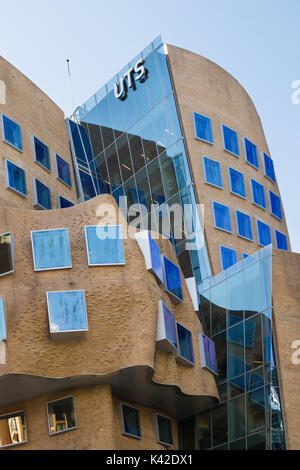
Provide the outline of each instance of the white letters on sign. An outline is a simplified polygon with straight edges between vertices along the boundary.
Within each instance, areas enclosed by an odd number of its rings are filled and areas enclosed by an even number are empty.
[[[115,98],[123,100],[126,99],[128,92],[128,88],[135,88],[135,81],[141,80],[146,74],[146,70],[144,66],[145,62],[144,59],[140,59],[135,66],[130,68],[125,74],[124,76],[120,78],[120,83],[114,83],[114,92]]]

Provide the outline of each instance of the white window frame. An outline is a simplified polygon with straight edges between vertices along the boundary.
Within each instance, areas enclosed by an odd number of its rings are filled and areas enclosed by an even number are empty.
[[[221,203],[217,201],[213,200],[212,202],[211,200],[211,206],[213,215],[214,227],[215,229],[220,230],[227,233],[233,234],[233,229],[231,215],[231,208],[225,204]],[[219,204],[229,209],[230,220],[231,226],[231,231],[217,226],[216,224],[216,220],[214,207],[214,203]]]
[[[259,155],[257,145],[248,138],[244,136],[242,138],[242,144],[244,155],[244,159],[247,164],[248,164],[257,171],[259,171]],[[255,145],[257,151],[257,155],[258,167],[257,167],[247,160],[247,156],[245,140],[246,139],[254,145]]]
[[[222,142],[223,146],[223,150],[234,156],[238,158],[240,158],[240,154],[237,154],[225,148],[225,142],[224,133],[224,129],[223,131],[224,126],[231,130],[235,132],[237,136],[238,146],[241,154],[241,152],[239,138],[238,132],[233,129],[227,125],[223,123],[222,123],[220,127],[221,131],[220,133],[221,133]]]
[[[252,204],[256,206],[265,211],[267,211],[268,207],[268,201],[266,195],[266,191],[264,185],[255,179],[253,178],[249,178],[249,185],[251,197],[251,200]],[[254,201],[254,194],[253,189],[252,182],[253,180],[256,184],[257,183],[263,187],[265,199],[266,207],[264,207],[258,203]]]
[[[2,134],[3,142],[7,143],[9,145],[13,148],[17,150],[22,153],[23,153],[23,146],[22,129],[20,124],[19,124],[13,119],[7,116],[6,114],[2,113],[1,116],[1,122]],[[22,149],[19,148],[10,142],[6,140],[5,135],[4,125],[4,121],[3,117],[5,117],[16,124],[20,128],[20,132],[22,145]]]
[[[206,156],[202,156],[201,160],[203,173],[204,177],[205,184],[207,184],[209,185],[223,190],[224,188],[223,180],[222,169],[220,162],[217,160],[215,160]],[[221,183],[222,185],[220,186],[214,183],[208,181],[207,178],[205,164],[205,158],[209,160],[213,161],[219,164],[220,173],[221,177]]]
[[[222,252],[222,248],[225,248],[236,252],[237,258],[237,263],[238,261],[238,253],[237,249],[232,248],[224,245],[219,245],[219,254],[220,264],[222,271],[224,271],[228,269],[233,266],[233,265],[229,267],[225,268],[224,269],[223,263]],[[236,264],[235,262],[234,264]]]
[[[25,198],[24,199],[28,197],[27,189],[26,174],[25,170],[21,167],[10,160],[9,159],[5,159],[4,164],[5,162],[5,175],[6,189],[7,189],[17,194],[23,198]],[[9,182],[8,169],[8,162],[12,164],[16,167],[24,171],[25,181],[26,194],[25,194],[18,190],[10,186]]]
[[[162,254],[161,254],[163,273],[164,278],[165,282],[164,281],[165,290],[175,305],[176,304],[183,303],[183,298],[181,299],[174,294],[170,291],[168,290],[167,285],[167,281],[165,268],[165,264],[164,260],[165,258],[169,261],[179,269],[180,278],[181,280],[181,270],[179,266],[172,261],[166,256]],[[182,279],[181,281],[182,295],[183,293],[183,288]]]
[[[31,238],[32,254],[33,258],[34,270],[35,272],[44,271],[50,271],[64,269],[68,269],[72,268],[72,262],[71,249],[70,242],[69,229],[67,228],[55,228],[51,229],[37,230],[31,231]],[[64,231],[66,230],[67,232],[68,241],[70,254],[71,264],[68,266],[61,267],[47,268],[36,268],[35,256],[33,238],[33,233],[45,232],[58,231]]]
[[[270,215],[272,216],[281,222],[283,221],[283,209],[282,204],[281,197],[273,191],[272,190],[268,190],[267,192],[267,196],[270,210]],[[272,212],[271,196],[271,192],[276,196],[279,198],[281,211],[282,216],[281,218]]]
[[[87,257],[88,265],[89,267],[106,266],[122,266],[126,264],[123,233],[123,226],[119,224],[120,225],[88,225],[84,227],[85,236],[85,240]],[[98,263],[94,264],[90,262],[90,258],[89,253],[88,246],[87,227],[97,228],[100,227],[119,227],[120,238],[119,239],[123,241],[124,261],[125,262],[115,263]]]
[[[265,162],[264,154],[271,159],[273,163],[273,168],[274,166],[274,161],[266,152],[262,151],[261,150],[260,154],[262,166],[264,171],[264,175],[268,180],[272,182],[273,185],[276,185],[277,181],[275,172],[275,168],[274,167],[275,181],[269,177],[266,173],[266,169]]]
[[[238,209],[235,209],[235,218],[236,226],[237,236],[251,242],[255,241],[254,240],[253,228],[252,221],[252,217],[248,214]],[[239,212],[243,214],[244,215],[248,216],[250,219],[252,234],[252,239],[242,235],[239,232],[238,217],[237,212]]]
[[[231,167],[227,167],[227,174],[229,187],[230,189],[230,193],[239,197],[245,200],[247,199],[246,185],[245,182],[245,176],[243,173],[236,169]],[[246,195],[244,196],[233,191],[232,186],[230,173],[230,169],[231,169],[237,172],[243,176],[243,179],[245,191]]]
[[[258,245],[264,247],[269,245],[263,245],[260,240],[258,225],[258,222],[263,223],[263,224],[268,226],[270,230],[270,240],[271,238],[270,244],[272,244],[272,231],[270,225],[267,224],[263,221],[259,219],[255,219],[256,232],[257,240]]]
[[[207,116],[206,116],[203,114],[201,114],[198,112],[193,111],[193,119],[194,135],[195,139],[209,144],[212,145],[214,145],[214,139],[213,132],[212,119]],[[201,138],[197,136],[196,125],[195,113],[206,118],[210,120],[212,133],[212,142],[205,139]]]
[[[32,150],[34,158],[35,163],[36,163],[50,174],[51,172],[51,161],[49,148],[44,142],[34,135],[31,135],[31,140]],[[50,169],[49,169],[36,159],[35,141],[35,138],[39,140],[43,145],[48,148],[49,162]]]

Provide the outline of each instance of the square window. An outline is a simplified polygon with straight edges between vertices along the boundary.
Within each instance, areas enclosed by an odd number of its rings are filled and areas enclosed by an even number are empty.
[[[62,209],[74,206],[74,203],[61,196],[58,196],[58,208]]]
[[[195,134],[196,138],[212,144],[214,143],[211,119],[197,113],[194,113],[194,118]]]
[[[251,241],[253,241],[253,235],[251,217],[248,215],[237,210],[236,211],[237,230],[238,236],[239,236]]]
[[[88,324],[85,297],[85,293],[82,289],[77,291],[65,291],[47,292],[48,317],[49,321],[50,331],[52,339],[65,339],[79,337],[86,331],[88,331]],[[65,332],[68,335],[64,335]]]
[[[220,247],[221,260],[221,264],[222,270],[224,270],[230,267],[236,263],[237,263],[237,251],[223,246]]]
[[[37,271],[43,270],[64,269],[72,267],[69,237],[68,229],[61,229],[34,231],[31,232],[32,247],[33,251],[34,270]]]
[[[158,348],[166,352],[170,352],[177,351],[178,345],[177,346],[176,324],[174,316],[172,312],[168,308],[164,302],[160,300],[158,304],[158,315],[157,338],[157,344]]]
[[[0,447],[7,447],[22,444],[27,442],[27,431],[24,411],[17,412],[0,416]]]
[[[232,227],[231,220],[230,211],[229,207],[219,203],[215,202],[212,202],[213,206],[214,218],[215,228],[217,228],[231,233],[232,231]]]
[[[56,172],[57,178],[71,188],[72,186],[70,170],[70,165],[61,157],[57,154],[55,154],[55,162]]]
[[[276,183],[276,178],[275,174],[274,163],[272,159],[264,152],[261,153],[264,164],[264,166],[265,176],[270,179],[273,183]]]
[[[48,416],[49,434],[51,435],[71,430],[77,428],[76,421],[75,410],[73,397],[68,397],[50,402],[49,402],[47,406]]]
[[[276,230],[275,229],[275,233],[276,245],[277,249],[279,249],[283,250],[288,251],[288,247],[287,236]]]
[[[51,169],[50,162],[49,150],[47,146],[34,136],[32,136],[32,141],[34,157],[35,161],[48,171],[50,172]]]
[[[23,169],[9,161],[10,160],[5,160],[6,170],[6,187],[12,190],[23,197],[27,195],[26,181],[25,172]]]
[[[87,248],[88,262],[89,266],[112,265],[125,265],[125,259],[122,232],[122,227],[117,225],[112,225],[110,226],[85,226],[85,232],[86,244]]]
[[[215,374],[218,375],[218,370],[216,358],[215,343],[205,335],[201,333],[200,335],[199,333],[199,342],[200,352],[201,366],[202,368],[206,368],[208,369]]]
[[[123,404],[121,404],[122,415],[123,429],[123,434],[133,437],[137,438],[141,438],[142,437],[141,432],[139,414],[139,410],[136,408]]]
[[[14,249],[13,244],[13,239],[10,233],[0,234],[0,277],[6,275],[10,274],[14,272],[14,258],[13,253]]]
[[[2,116],[3,132],[3,140],[14,147],[21,151],[23,151],[22,139],[21,132],[21,127],[17,123],[13,121],[3,114]]]
[[[0,298],[0,341],[6,341],[7,339],[6,319],[6,312],[4,300]]]
[[[223,188],[222,176],[220,163],[214,160],[207,158],[208,157],[203,157],[204,174],[205,178],[205,182],[214,186],[221,188]]]
[[[180,271],[179,267],[172,262],[167,258],[163,255],[163,265],[165,277],[165,283],[166,283],[165,287],[167,292],[171,298],[174,303],[183,302],[183,295],[181,279]]]
[[[269,191],[270,205],[271,210],[271,214],[276,217],[280,220],[283,218],[282,213],[280,197],[271,191]]]
[[[34,207],[44,209],[49,211],[52,207],[51,200],[51,196],[49,188],[37,179],[35,177],[34,181],[33,196],[33,203]]]
[[[246,192],[245,187],[244,178],[243,174],[236,170],[232,168],[228,168],[229,175],[230,187],[231,193],[232,193],[239,196],[243,198],[246,198]]]
[[[177,329],[177,334],[179,349],[179,354],[177,357],[177,362],[181,363],[185,365],[190,365],[194,366],[194,355],[192,339],[192,333],[182,325],[178,322],[176,323]]]
[[[240,156],[239,145],[238,140],[238,136],[237,132],[230,128],[224,125],[222,125],[223,135],[224,149],[229,152],[237,156]]]
[[[161,444],[169,446],[173,446],[172,424],[170,419],[164,416],[156,414],[157,423],[158,437],[158,442]]]
[[[250,164],[256,168],[257,169],[259,169],[259,163],[256,145],[245,137],[243,139],[245,155],[246,162]]]
[[[260,245],[265,246],[271,244],[271,231],[269,226],[258,220],[256,221],[257,225],[258,239]]]
[[[264,209],[266,209],[266,202],[264,186],[253,179],[250,179],[252,194],[252,202],[258,206]]]

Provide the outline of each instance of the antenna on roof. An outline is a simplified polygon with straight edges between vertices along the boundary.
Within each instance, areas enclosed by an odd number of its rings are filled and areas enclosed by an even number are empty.
[[[67,63],[68,75],[69,93],[70,105],[70,109],[69,118],[74,111],[74,108],[72,94],[71,78],[70,63],[70,59],[67,59],[66,61]]]

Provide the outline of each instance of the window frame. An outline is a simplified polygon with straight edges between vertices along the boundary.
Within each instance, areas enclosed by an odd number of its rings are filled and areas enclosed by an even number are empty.
[[[69,395],[58,399],[52,400],[46,403],[47,418],[48,426],[48,430],[49,436],[52,436],[60,434],[74,430],[78,428],[77,423],[76,411],[75,404],[75,396],[73,395]],[[50,427],[49,410],[48,408],[49,404],[61,401],[72,397],[73,403],[74,415],[75,419],[75,423],[76,423],[75,427],[70,428],[52,433],[50,431]]]
[[[220,162],[218,161],[203,155],[201,161],[202,159],[202,167],[204,178],[205,184],[206,184],[210,185],[219,189],[224,189],[223,178],[222,172],[222,168]],[[221,179],[221,186],[217,184],[211,182],[207,180],[207,176],[205,163],[205,159],[212,161],[218,164],[220,177]]]
[[[181,323],[176,321],[176,332],[178,349],[176,357],[176,361],[183,365],[195,367],[195,357],[193,342],[193,337],[192,332]],[[192,354],[194,361],[194,362],[192,362],[188,359],[181,355],[181,351],[177,325],[181,326],[184,329],[190,333],[191,342]]]
[[[138,439],[142,439],[142,434],[140,418],[140,411],[138,408],[128,404],[124,402],[120,402],[121,416],[122,430],[122,434],[124,435]],[[138,413],[139,428],[140,432],[141,435],[139,436],[129,433],[125,431],[125,423],[124,419],[123,406],[128,407],[126,408],[131,408],[137,411]]]
[[[183,303],[183,286],[181,276],[181,270],[179,266],[171,261],[168,257],[163,254],[161,254],[163,271],[164,281],[165,290],[171,299],[175,304]],[[168,285],[166,273],[165,264],[165,259],[171,263],[178,268],[180,280],[181,284],[182,298],[179,297],[168,289]]]
[[[274,228],[273,231],[273,235],[275,242],[276,249],[283,251],[289,251],[288,242],[288,236],[285,234]],[[279,248],[278,245],[277,237],[277,233],[284,236],[286,240],[287,249],[281,248]]]
[[[268,190],[268,199],[270,211],[270,214],[274,217],[281,222],[283,221],[283,211],[281,197],[277,194],[271,190]],[[279,200],[280,207],[281,217],[274,213],[272,209],[271,197],[271,193],[279,199]]]
[[[11,447],[28,443],[28,432],[26,420],[25,411],[23,410],[19,410],[14,412],[8,413],[6,413],[2,415],[0,415],[0,421],[1,419],[1,418],[10,417],[14,417],[14,415],[20,415],[22,412],[24,416],[25,427],[26,431],[26,440],[20,442],[4,445],[0,445],[0,449]]]
[[[274,161],[266,152],[262,151],[260,153],[263,169],[264,171],[264,176],[270,180],[274,185],[277,183],[276,174],[275,172]],[[275,179],[274,181],[269,175],[267,175],[266,171],[265,156],[266,156],[271,160],[273,164],[273,167]]]
[[[67,228],[58,228],[56,229],[48,229],[34,230],[30,232],[31,234],[31,241],[32,251],[34,270],[36,272],[47,271],[51,271],[63,269],[70,269],[72,268],[72,264],[71,247],[70,242],[69,229]],[[33,233],[46,232],[50,232],[52,231],[67,231],[68,244],[69,248],[70,257],[71,263],[69,266],[62,267],[46,268],[36,268],[35,256],[34,249],[33,237]]]
[[[72,207],[76,204],[74,203],[63,196],[59,195],[57,197],[57,208],[60,209],[64,209]],[[72,206],[62,208],[61,206],[61,202],[60,198],[64,199],[68,202],[72,204]]]
[[[162,445],[169,447],[174,447],[174,441],[173,430],[172,421],[169,417],[159,413],[155,413],[155,418],[156,432],[157,442]],[[158,420],[158,416],[168,420],[170,424],[171,429],[172,443],[168,443],[161,440],[160,441],[160,436]]]
[[[224,271],[228,269],[232,266],[238,262],[238,251],[235,249],[228,247],[224,245],[219,245],[219,250],[220,264],[222,271]],[[234,263],[230,266],[226,268],[225,269],[223,265],[222,248],[228,249],[236,253],[236,262]]]
[[[125,253],[124,244],[124,239],[122,238],[123,234],[123,227],[121,224],[117,224],[113,225],[114,224],[110,225],[85,225],[84,227],[85,241],[87,257],[88,265],[89,267],[106,266],[124,266],[126,263]],[[112,263],[98,263],[94,264],[90,262],[90,259],[88,245],[87,228],[89,227],[95,228],[102,227],[119,227],[121,238],[117,239],[118,240],[122,240],[123,242],[123,248],[124,262]]]
[[[252,217],[248,214],[239,210],[240,209],[235,209],[235,218],[236,224],[237,236],[251,242],[255,241],[254,240],[253,228],[252,223]],[[242,214],[248,217],[249,217],[250,221],[251,230],[252,236],[252,238],[249,238],[245,236],[240,234],[239,231],[238,217],[238,213]]]
[[[256,230],[257,240],[258,245],[263,247],[268,246],[269,246],[269,244],[267,245],[262,244],[260,240],[259,225],[258,223],[264,224],[265,226],[269,227],[270,239],[270,244],[272,244],[272,231],[270,226],[264,222],[259,219],[255,219]]]
[[[246,190],[245,177],[243,173],[231,167],[227,167],[228,182],[229,182],[230,193],[239,197],[245,200],[247,199],[247,194]],[[233,170],[242,175],[243,179],[244,188],[245,192],[245,196],[242,195],[234,191],[233,192],[231,177],[230,170]]]
[[[32,149],[35,163],[36,163],[50,174],[51,172],[51,161],[49,147],[37,137],[34,135],[32,135],[31,138]],[[36,139],[43,145],[48,149],[49,164],[49,168],[48,168],[39,161],[37,160],[36,156],[35,139]]]
[[[26,174],[25,170],[21,167],[17,165],[10,160],[9,159],[5,159],[4,161],[5,167],[5,175],[6,189],[7,189],[17,194],[23,198],[27,198],[28,196],[27,185],[26,178]],[[26,193],[22,193],[22,192],[10,186],[9,181],[8,167],[8,163],[12,164],[13,165],[17,168],[23,171],[24,175],[25,187]]]
[[[223,150],[234,156],[238,158],[240,158],[240,154],[241,153],[240,151],[239,138],[238,132],[236,131],[230,127],[223,123],[221,125],[221,134],[222,138]],[[236,153],[229,150],[225,148],[225,143],[224,130],[224,126],[235,133],[237,137],[237,142],[239,151],[240,153],[236,155]]]
[[[258,171],[259,171],[260,168],[259,163],[259,156],[258,152],[257,145],[248,138],[244,136],[242,138],[242,143],[244,154],[245,162]],[[252,163],[249,161],[248,161],[247,157],[246,144],[245,139],[256,147],[257,162],[258,166],[256,166]]]
[[[55,170],[56,178],[58,180],[64,184],[70,189],[72,189],[72,184],[71,169],[70,165],[65,159],[55,152],[53,154]],[[70,178],[70,184],[69,184],[61,178],[59,176],[58,172],[57,157],[58,157],[62,160],[68,165]]]
[[[211,145],[214,145],[214,139],[213,132],[212,119],[204,115],[194,111],[193,114],[193,119],[194,135],[195,139],[207,143]],[[212,137],[212,141],[207,140],[197,136],[196,121],[196,115],[198,115],[205,118],[209,120],[210,124]]]
[[[203,333],[199,333],[198,336],[199,344],[200,358],[201,368],[207,369],[208,370],[217,377],[219,375],[218,371],[214,371],[207,362],[206,357],[204,345],[204,337],[205,337],[209,340],[207,341],[214,343],[214,345],[215,359],[217,368],[218,368],[216,355],[215,342],[209,337]]]
[[[178,350],[178,341],[176,346],[170,342],[167,334],[167,330],[164,315],[164,305],[171,314],[172,314],[176,339],[177,342],[177,333],[176,320],[174,315],[167,305],[163,300],[158,300],[158,316],[157,327],[156,344],[157,348],[165,352],[177,354]]]
[[[233,232],[232,222],[231,217],[231,212],[230,207],[224,204],[218,202],[214,200],[211,201],[213,215],[214,227],[215,229],[219,230],[232,234]],[[216,219],[214,205],[215,203],[227,208],[229,212],[229,216],[230,220],[231,230],[226,229],[224,228],[218,227],[216,223]]]
[[[19,124],[15,121],[7,116],[6,114],[2,113],[1,114],[1,121],[2,133],[3,141],[15,149],[16,149],[20,152],[23,153],[23,142],[21,125]],[[6,140],[5,135],[5,131],[4,118],[6,118],[10,121],[17,125],[19,129],[20,133],[21,141],[21,149],[17,146]]]
[[[35,176],[33,179],[33,207],[43,210],[52,210],[52,206],[51,191],[49,187],[37,178]],[[49,191],[51,208],[49,209],[43,206],[38,202],[38,198],[36,181],[37,181],[47,188]]]
[[[265,211],[267,211],[268,207],[267,199],[266,195],[266,191],[264,185],[259,182],[255,179],[251,177],[250,179],[249,177],[249,184],[251,196],[251,202],[256,206],[264,210]],[[254,199],[253,182],[257,183],[259,185],[263,188],[264,194],[265,203],[266,207],[263,206],[255,201]]]
[[[15,268],[14,251],[14,239],[11,233],[12,232],[3,232],[5,233],[0,233],[0,238],[3,236],[10,235],[11,239],[11,253],[12,269],[11,271],[1,274],[0,273],[0,278],[10,274],[12,274],[15,272]]]

